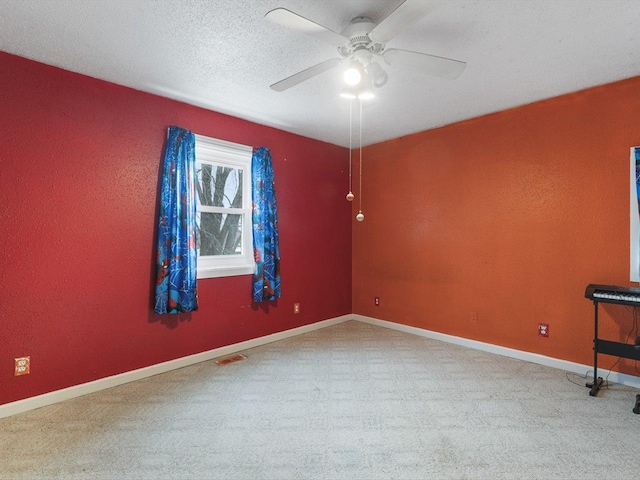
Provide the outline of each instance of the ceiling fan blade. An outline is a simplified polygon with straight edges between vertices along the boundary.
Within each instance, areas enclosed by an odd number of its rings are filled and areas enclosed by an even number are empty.
[[[338,66],[342,61],[341,59],[336,58],[330,59],[304,70],[271,85],[270,88],[275,91],[280,92],[288,89],[313,77]]]
[[[466,66],[465,62],[447,58],[399,49],[388,49],[383,55],[385,62],[390,65],[411,68],[429,74],[452,80],[456,78],[462,73]]]
[[[407,30],[417,23],[422,17],[434,9],[440,2],[439,0],[406,0],[401,4],[388,16],[383,20],[369,33],[369,37],[376,42],[385,43],[389,41],[404,30]]]
[[[341,47],[348,43],[349,39],[327,28],[286,9],[282,8],[277,8],[268,12],[264,17],[272,22],[293,30],[312,36],[338,47]]]

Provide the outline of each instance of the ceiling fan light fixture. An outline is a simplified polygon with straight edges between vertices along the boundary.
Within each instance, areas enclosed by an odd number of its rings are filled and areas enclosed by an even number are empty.
[[[345,85],[342,89],[340,95],[340,97],[351,100],[358,98],[359,90],[357,86]]]
[[[374,99],[375,95],[371,78],[369,76],[365,76],[360,87],[357,97],[361,100],[369,100]]]
[[[373,85],[377,88],[381,87],[386,84],[388,79],[388,75],[382,68],[378,63],[370,63],[366,68],[367,73],[372,77]]]
[[[345,71],[343,75],[343,79],[347,85],[358,85],[362,79],[363,73],[361,65],[357,62],[352,62],[349,66]]]

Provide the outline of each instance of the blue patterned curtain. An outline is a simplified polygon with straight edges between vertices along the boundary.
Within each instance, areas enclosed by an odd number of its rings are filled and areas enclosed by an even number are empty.
[[[157,274],[155,314],[191,312],[198,309],[197,300],[196,265],[197,258],[196,247],[195,159],[195,137],[192,132],[172,125],[169,129],[165,152],[162,177],[160,208],[158,223],[157,262]]]
[[[256,267],[253,280],[253,301],[259,302],[277,299],[281,296],[280,271],[280,257],[278,235],[277,211],[275,194],[274,177],[271,155],[266,147],[254,149],[252,160],[253,239]]]

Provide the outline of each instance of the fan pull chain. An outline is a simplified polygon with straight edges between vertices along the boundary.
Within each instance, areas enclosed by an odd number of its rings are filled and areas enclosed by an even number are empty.
[[[349,191],[347,195],[346,194],[346,199],[351,202],[355,198],[352,192],[352,102],[353,104],[351,97],[349,100],[349,143]]]
[[[364,220],[364,215],[362,212],[362,158],[362,101],[360,98],[359,107],[360,118],[359,127],[359,152],[360,156],[359,167],[359,212],[355,219],[361,222]]]

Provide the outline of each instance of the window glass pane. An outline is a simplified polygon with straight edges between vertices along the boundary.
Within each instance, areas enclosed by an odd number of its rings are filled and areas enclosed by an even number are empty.
[[[226,255],[242,255],[242,214],[233,214],[215,213],[197,212],[197,232],[196,247],[199,256]]]
[[[197,199],[198,205],[232,208],[242,208],[243,198],[242,185],[243,169],[208,164],[196,163],[196,175]]]

